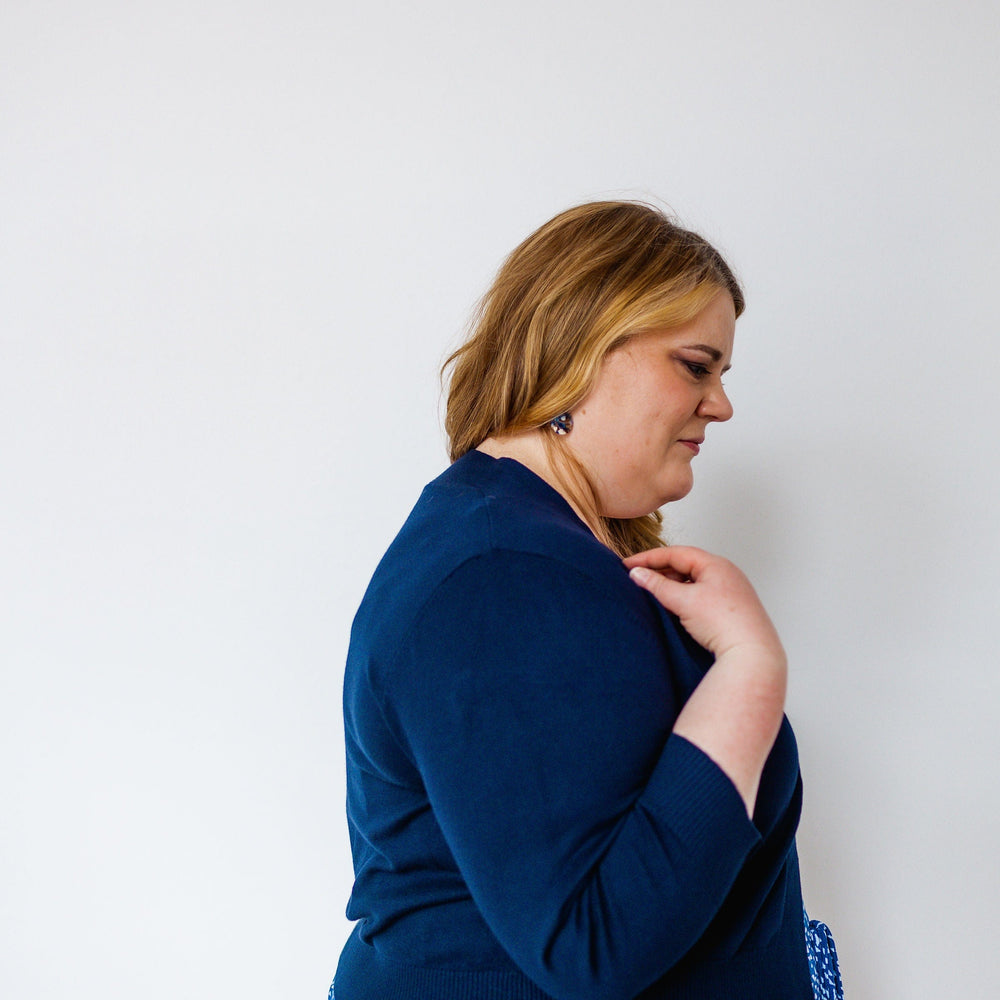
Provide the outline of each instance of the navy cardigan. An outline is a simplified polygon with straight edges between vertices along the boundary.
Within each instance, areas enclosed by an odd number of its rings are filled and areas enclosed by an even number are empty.
[[[336,1000],[712,1000],[811,1000],[803,935],[801,894],[794,840],[802,799],[795,739],[785,719],[764,771],[752,822],[733,784],[706,754],[671,731],[678,713],[712,660],[648,594],[631,582],[619,558],[597,541],[559,494],[519,463],[473,451],[429,485],[379,565],[354,621],[345,677],[348,818],[356,880],[346,914],[358,922],[342,954],[335,982]]]

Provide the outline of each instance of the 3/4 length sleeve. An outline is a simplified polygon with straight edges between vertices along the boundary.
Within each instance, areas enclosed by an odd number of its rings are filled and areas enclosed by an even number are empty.
[[[631,998],[668,971],[696,942],[722,904],[744,862],[760,839],[733,784],[701,750],[670,732],[679,710],[661,636],[622,596],[603,590],[586,574],[548,557],[500,550],[468,561],[434,591],[406,636],[396,660],[378,681],[382,711],[422,777],[433,812],[478,908],[499,942],[525,974],[556,999]]]

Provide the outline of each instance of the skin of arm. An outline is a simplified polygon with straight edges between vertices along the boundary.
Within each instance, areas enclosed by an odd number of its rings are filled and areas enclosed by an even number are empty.
[[[673,731],[699,748],[718,765],[734,784],[752,818],[762,770],[781,726],[787,683],[787,660],[775,628],[746,576],[729,561],[692,547],[672,546],[649,550],[623,560],[633,580],[676,616],[694,639],[715,655],[715,661],[678,716]]]

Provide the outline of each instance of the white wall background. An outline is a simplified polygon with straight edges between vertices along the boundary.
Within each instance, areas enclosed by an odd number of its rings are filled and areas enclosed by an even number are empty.
[[[999,8],[990,0],[931,2],[526,2],[503,4],[184,0],[169,4],[6,0],[0,19],[0,991],[9,998],[323,998],[348,926],[342,915],[351,880],[343,801],[340,687],[349,623],[372,568],[423,484],[444,466],[435,370],[500,260],[526,233],[569,204],[601,196],[658,196],[722,247],[741,272],[749,295],[730,383],[738,419],[711,434],[695,492],[670,515],[674,537],[731,554],[756,580],[784,634],[795,667],[788,710],[798,731],[808,796],[800,840],[807,905],[836,929],[850,1000],[915,1000],[994,995],[1000,838],[997,470],[998,68]]]

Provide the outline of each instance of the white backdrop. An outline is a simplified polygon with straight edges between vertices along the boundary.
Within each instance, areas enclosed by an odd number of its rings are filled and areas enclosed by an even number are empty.
[[[786,3],[516,0],[506,5],[181,0],[172,4],[6,0],[0,19],[0,991],[9,998],[323,998],[349,927],[343,915],[351,880],[345,820],[340,689],[349,624],[370,572],[424,483],[445,466],[436,369],[504,254],[555,211],[597,196],[659,197],[730,256],[748,291],[729,385],[738,417],[709,435],[693,495],[668,513],[673,537],[733,556],[755,579],[785,637],[794,668],[788,711],[798,732],[807,792],[800,844],[807,906],[835,928],[850,1000],[915,1000],[994,995],[1000,801],[996,626],[1000,613],[996,389],[1000,356],[996,331],[1000,7],[991,1]]]

